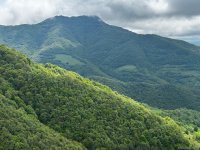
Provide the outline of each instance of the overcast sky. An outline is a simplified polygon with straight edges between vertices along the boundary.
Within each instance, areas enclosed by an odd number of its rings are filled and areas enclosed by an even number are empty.
[[[94,15],[98,16],[107,23],[123,27],[130,30],[138,33],[149,34],[158,34],[163,36],[174,37],[190,40],[194,40],[198,42],[200,38],[200,0],[0,0],[0,24],[5,25],[11,25],[29,23],[36,23],[41,21],[47,18],[57,15],[71,16],[86,15]]]

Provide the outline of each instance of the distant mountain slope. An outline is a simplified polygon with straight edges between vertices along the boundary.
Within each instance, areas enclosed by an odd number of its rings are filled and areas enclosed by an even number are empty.
[[[77,72],[85,76],[100,82],[109,86],[113,89],[138,100],[149,104],[153,106],[170,109],[184,107],[200,110],[200,60],[200,48],[183,41],[175,40],[154,35],[141,35],[113,26],[107,24],[97,17],[89,17],[85,16],[75,17],[66,17],[60,16],[48,19],[38,24],[32,25],[8,26],[0,26],[0,43],[6,44],[10,46],[18,49],[27,54],[35,60],[44,63],[50,62],[60,66]]]
[[[0,102],[1,108],[0,112],[1,116],[0,147],[6,150],[9,141],[18,147],[15,149],[21,149],[20,146],[32,144],[33,147],[39,145],[39,149],[44,149],[49,146],[56,149],[64,145],[70,149],[84,149],[81,145],[75,142],[71,142],[65,138],[78,141],[89,149],[102,149],[104,148],[111,149],[170,149],[191,148],[193,141],[185,137],[183,128],[179,127],[174,121],[169,118],[162,118],[152,112],[141,104],[129,98],[118,94],[107,87],[84,78],[74,73],[49,64],[43,65],[39,65],[32,62],[22,54],[4,46],[0,46]],[[55,130],[57,133],[47,127],[43,127],[43,124]],[[5,140],[8,137],[13,140]],[[40,137],[40,141],[35,141]],[[12,126],[16,123],[15,127]]]

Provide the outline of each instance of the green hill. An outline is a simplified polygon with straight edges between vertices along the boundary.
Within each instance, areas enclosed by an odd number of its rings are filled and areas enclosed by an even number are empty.
[[[173,149],[190,148],[194,146],[194,141],[190,140],[184,133],[184,129],[176,124],[171,118],[164,118],[160,117],[150,110],[141,104],[129,98],[114,92],[109,88],[93,81],[84,78],[75,73],[65,70],[51,64],[41,65],[33,63],[30,59],[12,49],[10,49],[4,46],[0,46],[0,101],[1,108],[0,111],[1,117],[0,126],[1,130],[0,139],[0,149],[27,149],[28,146],[31,149],[85,149],[79,144],[70,140],[74,140],[79,142],[89,149]]]
[[[82,145],[77,142],[74,142],[70,140],[46,126],[38,121],[37,117],[29,113],[31,112],[25,112],[29,110],[35,112],[30,108],[32,107],[26,107],[25,109],[16,104],[15,100],[10,100],[6,98],[2,95],[0,93],[0,108],[1,106],[0,113],[0,150],[13,150],[11,149],[20,150],[39,149],[43,150],[56,149],[73,149],[80,150],[85,149]]]
[[[200,96],[200,48],[183,41],[175,40],[154,35],[142,35],[131,32],[118,27],[112,26],[105,23],[98,17],[89,17],[85,16],[75,17],[68,17],[59,16],[45,20],[39,24],[31,25],[7,26],[0,26],[0,43],[6,44],[12,47],[19,49],[24,53],[28,54],[31,58],[41,63],[52,63],[73,71],[77,72],[86,77],[93,79],[109,86],[114,90],[141,101],[157,107],[169,109],[184,107],[199,110],[200,102],[199,100]]]

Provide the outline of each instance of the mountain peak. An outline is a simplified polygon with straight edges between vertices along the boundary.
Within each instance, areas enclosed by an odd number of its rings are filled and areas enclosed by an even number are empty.
[[[79,16],[72,16],[70,17],[59,15],[57,16],[55,16],[50,18],[43,21],[44,22],[42,23],[51,21],[62,22],[66,22],[70,21],[77,22],[94,23],[104,23],[100,17],[96,16],[85,16],[87,15]]]
[[[102,19],[100,17],[96,16],[88,16],[85,15],[81,16],[74,16],[70,18],[79,19],[84,19],[88,20],[89,18],[89,20],[102,21]]]

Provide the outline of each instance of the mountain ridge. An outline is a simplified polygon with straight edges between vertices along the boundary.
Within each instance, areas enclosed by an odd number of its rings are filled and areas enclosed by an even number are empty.
[[[183,41],[166,38],[155,35],[142,35],[131,32],[127,30],[104,23],[97,18],[84,16],[80,17],[56,17],[38,24],[34,25],[16,27],[8,27],[0,28],[0,43],[5,44],[20,50],[24,53],[29,55],[33,59],[41,63],[52,63],[64,68],[77,72],[86,77],[93,79],[109,86],[114,90],[131,97],[139,101],[161,108],[171,109],[183,107],[199,110],[198,101],[200,97],[199,91],[200,85],[198,74],[200,71],[200,48]]]

